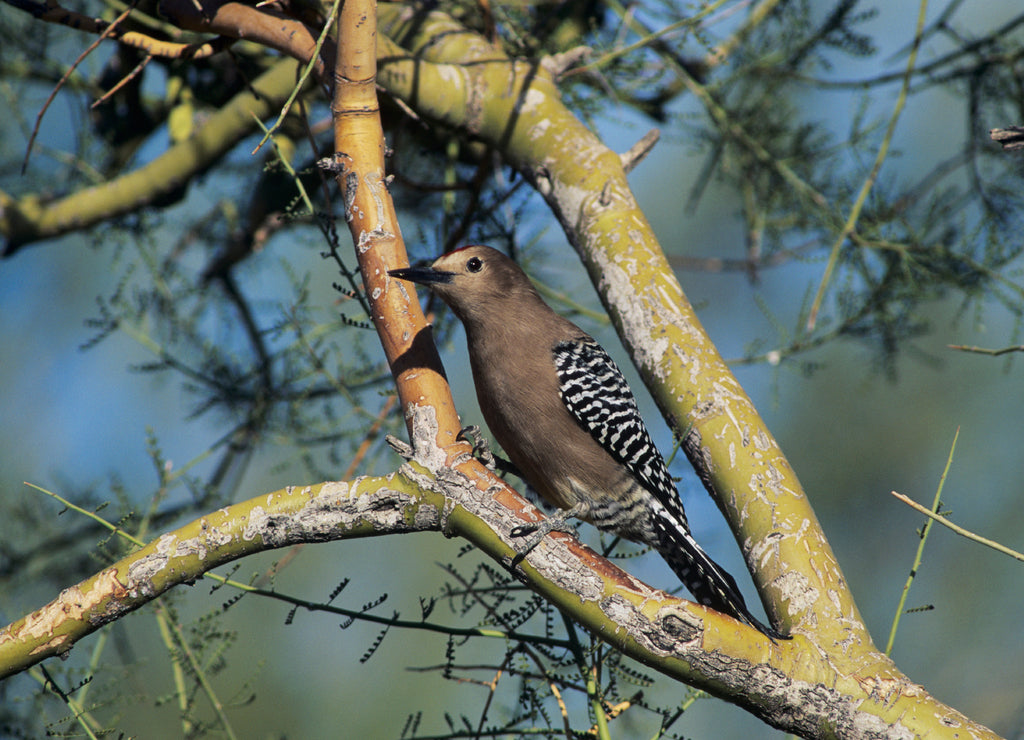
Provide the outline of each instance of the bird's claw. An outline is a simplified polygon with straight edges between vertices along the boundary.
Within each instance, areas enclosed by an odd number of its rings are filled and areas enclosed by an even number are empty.
[[[511,564],[513,568],[520,563],[549,533],[554,531],[575,534],[577,529],[566,521],[571,514],[567,516],[565,511],[537,522],[527,523],[513,527],[510,531],[510,537],[516,538],[529,537],[513,559]]]
[[[496,467],[495,457],[487,441],[484,437],[478,425],[470,425],[461,429],[456,438],[471,443],[473,456],[477,458],[490,470],[494,471]]]

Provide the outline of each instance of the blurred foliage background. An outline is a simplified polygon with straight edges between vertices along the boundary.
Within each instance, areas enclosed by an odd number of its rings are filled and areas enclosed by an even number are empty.
[[[588,44],[591,63],[561,80],[566,97],[612,148],[623,152],[655,124],[662,140],[631,176],[634,190],[699,313],[800,475],[877,643],[884,645],[924,520],[888,495],[894,489],[929,504],[959,427],[960,436],[942,500],[957,523],[1020,550],[1024,530],[1021,359],[953,350],[950,344],[999,348],[1021,344],[1021,158],[989,142],[988,129],[1024,123],[1023,12],[1011,1],[930,3],[905,104],[889,137],[921,6],[908,3],[806,2],[630,5],[607,1],[491,6],[497,39],[512,54],[533,58]],[[106,563],[122,546],[89,520],[22,482],[38,485],[148,538],[216,506],[294,484],[393,470],[399,463],[380,436],[401,429],[382,355],[365,323],[350,245],[334,239],[308,139],[330,151],[327,103],[313,94],[304,120],[288,119],[270,148],[250,156],[262,133],[255,130],[214,167],[152,207],[35,243],[8,242],[0,271],[0,472],[0,617],[10,622]],[[396,629],[355,621],[211,589],[201,582],[92,636],[50,670],[65,689],[95,675],[78,693],[103,724],[128,736],[153,738],[226,734],[210,704],[194,686],[183,711],[163,624],[180,623],[239,737],[346,737],[455,736],[463,716],[479,717],[506,644]],[[89,106],[143,58],[108,42],[85,59],[43,115],[27,166],[21,173],[37,113],[91,37],[39,21],[10,1],[0,7],[0,92],[10,113],[0,121],[0,198],[54,198],[139,167],[187,136],[273,59],[252,43],[198,62],[155,60],[104,106]],[[386,107],[397,205],[414,260],[465,242],[485,242],[514,253],[547,288],[551,302],[599,338],[627,368],[661,450],[674,446],[607,323],[586,276],[539,198],[492,153]],[[1024,737],[1021,564],[936,528],[929,540],[907,606],[892,655],[901,669],[939,698],[1008,737]],[[455,625],[484,618],[456,594],[472,578],[501,580],[456,541],[420,535],[321,545],[244,560],[231,569],[238,580],[262,579],[280,591],[323,602],[344,583],[333,604],[416,618],[437,598],[430,619]],[[618,737],[653,737],[667,711],[686,707],[669,731],[685,737],[741,738],[770,730],[715,699],[695,700],[615,662],[621,694],[639,703],[613,726]],[[0,730],[13,738],[82,731],[36,671],[0,683]],[[680,457],[673,465],[698,539],[735,574],[744,566],[722,519]],[[432,303],[454,392],[466,423],[480,423],[458,327]],[[528,678],[511,674],[491,711],[496,718],[541,711]],[[837,238],[882,145],[890,147],[851,238]],[[647,582],[671,588],[676,581],[658,557],[646,556],[623,564]],[[437,6],[477,32],[490,31],[484,4],[451,2]],[[836,266],[814,331],[805,327],[836,240]],[[526,625],[544,630],[552,618],[518,594]],[[282,158],[297,169],[318,215],[309,216]],[[113,0],[75,8],[96,17],[120,12]],[[731,37],[739,42],[719,66],[710,51]],[[649,30],[679,27],[652,40]]]

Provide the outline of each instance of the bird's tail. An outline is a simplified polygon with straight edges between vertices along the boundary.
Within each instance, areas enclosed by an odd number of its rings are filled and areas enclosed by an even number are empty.
[[[657,539],[656,548],[698,603],[728,614],[760,631],[774,641],[779,639],[788,640],[790,637],[761,622],[750,613],[733,577],[720,566],[696,543],[685,524],[681,524],[664,508],[655,506],[653,521]]]

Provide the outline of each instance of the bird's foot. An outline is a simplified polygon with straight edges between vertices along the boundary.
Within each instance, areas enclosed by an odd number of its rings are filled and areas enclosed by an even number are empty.
[[[472,447],[472,455],[478,459],[490,470],[495,470],[496,466],[495,457],[486,438],[483,435],[478,425],[470,425],[461,429],[457,437],[457,439],[471,443]]]
[[[551,532],[555,531],[576,534],[576,527],[566,521],[576,516],[582,508],[578,505],[567,510],[562,510],[538,522],[525,524],[514,527],[510,532],[510,536],[515,538],[528,537],[512,561],[512,568],[517,565]]]
[[[493,453],[488,442],[477,425],[470,425],[460,430],[458,438],[473,444],[472,455],[478,459],[490,470],[513,475],[522,478],[520,471],[513,463]]]

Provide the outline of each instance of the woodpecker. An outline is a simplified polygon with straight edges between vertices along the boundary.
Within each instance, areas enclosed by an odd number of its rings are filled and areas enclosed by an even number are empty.
[[[534,532],[526,552],[550,531],[565,528],[565,520],[572,516],[658,551],[699,603],[731,615],[774,639],[790,639],[757,619],[749,611],[733,577],[710,558],[691,536],[683,506],[663,459],[649,435],[627,381],[608,353],[589,335],[547,306],[522,270],[510,258],[487,246],[467,246],[442,256],[429,266],[390,270],[388,275],[426,285],[446,303],[465,326],[471,367],[480,408],[491,433],[530,486],[549,503],[562,510],[540,524],[518,528],[517,535]]]

